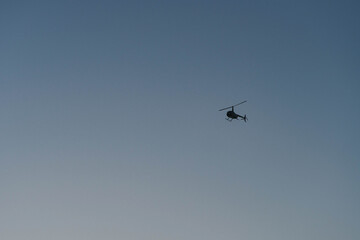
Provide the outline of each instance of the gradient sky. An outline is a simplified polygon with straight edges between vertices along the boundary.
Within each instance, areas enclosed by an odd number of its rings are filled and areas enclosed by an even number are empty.
[[[95,240],[99,239],[118,240],[207,240],[230,239],[259,240],[360,240],[360,80],[360,4],[356,1],[170,1],[4,1],[0,5],[0,238],[8,240]],[[248,116],[249,122],[225,121],[225,113],[217,110],[244,100],[249,102],[236,108],[237,112]]]

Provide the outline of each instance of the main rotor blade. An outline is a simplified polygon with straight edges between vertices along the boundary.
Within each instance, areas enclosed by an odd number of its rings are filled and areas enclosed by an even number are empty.
[[[228,107],[218,110],[221,111],[232,108],[232,106]]]
[[[244,101],[239,103],[235,105],[218,110],[220,111],[232,108],[233,107],[237,106],[246,102],[248,101],[246,100]]]
[[[246,100],[242,102],[235,105],[232,106],[237,106],[246,102],[248,101]]]

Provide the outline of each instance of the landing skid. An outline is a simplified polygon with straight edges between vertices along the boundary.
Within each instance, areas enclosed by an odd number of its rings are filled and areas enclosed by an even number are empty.
[[[232,122],[233,118],[225,118],[227,121]],[[238,120],[240,119],[235,119]]]

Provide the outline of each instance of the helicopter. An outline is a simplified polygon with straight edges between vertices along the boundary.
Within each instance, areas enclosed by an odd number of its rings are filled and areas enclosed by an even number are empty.
[[[247,119],[246,113],[244,116],[238,115],[238,114],[234,112],[234,107],[244,103],[247,102],[246,100],[244,101],[239,103],[232,106],[221,109],[218,111],[222,111],[228,109],[232,108],[231,109],[231,111],[228,111],[226,114],[228,118],[225,119],[228,120],[230,122],[234,119],[240,120],[238,119],[239,117],[245,122],[247,122],[248,118]]]

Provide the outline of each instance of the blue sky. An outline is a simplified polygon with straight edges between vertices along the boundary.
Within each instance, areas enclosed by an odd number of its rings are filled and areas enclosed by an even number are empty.
[[[154,239],[247,239],[251,240],[270,239],[358,239],[360,218],[359,156],[360,128],[359,66],[360,58],[359,4],[355,1],[3,1],[0,5],[0,105],[1,109],[0,166],[0,236],[4,239],[129,239],[133,240]],[[249,102],[236,108],[237,113],[248,115],[249,122],[226,122],[224,113],[217,110],[244,100]]]

